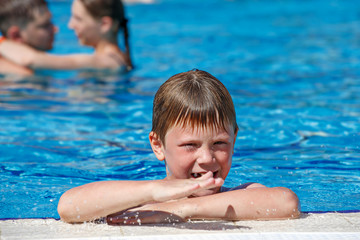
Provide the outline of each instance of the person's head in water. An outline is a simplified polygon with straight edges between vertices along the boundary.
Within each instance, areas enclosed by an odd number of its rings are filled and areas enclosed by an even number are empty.
[[[203,127],[221,128],[226,129],[227,125],[232,125],[232,130],[236,133],[238,129],[234,105],[231,97],[225,86],[216,78],[207,72],[195,69],[190,71],[177,74],[168,79],[165,83],[161,85],[154,98],[153,110],[152,129],[159,136],[161,141],[165,141],[165,136],[168,130],[175,125],[196,127],[205,128]]]
[[[149,137],[152,148],[156,156],[160,160],[165,160],[168,179],[191,179],[198,178],[211,171],[214,178],[221,178],[225,180],[231,168],[234,146],[238,129],[233,101],[229,93],[225,87],[220,81],[210,74],[204,71],[196,70],[186,72],[177,74],[170,78],[160,87],[155,96],[153,106],[153,123],[152,130]],[[198,196],[209,195],[220,191],[220,187],[205,190],[195,194]]]
[[[44,51],[52,49],[53,45],[54,37],[56,30],[51,20],[52,17],[45,0],[0,0],[0,30],[2,35],[8,39],[26,44],[36,49]]]
[[[105,39],[113,43],[117,44],[117,38],[119,30],[123,32],[124,36],[125,52],[126,56],[130,59],[128,36],[127,20],[125,14],[124,6],[121,0],[74,0],[72,6],[72,14],[68,27],[74,30],[81,44],[89,46],[95,46],[101,39]]]

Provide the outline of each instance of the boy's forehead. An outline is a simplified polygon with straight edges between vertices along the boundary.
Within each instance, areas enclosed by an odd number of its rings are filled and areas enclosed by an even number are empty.
[[[175,124],[171,127],[168,129],[168,133],[171,130],[175,130],[184,133],[198,133],[204,131],[209,131],[214,133],[215,134],[224,133],[224,132],[228,133],[231,132],[232,126],[231,124],[228,124],[225,128],[217,126],[213,123],[214,124],[210,124],[210,123],[205,125],[197,124],[193,125],[185,122],[183,123],[179,123]]]

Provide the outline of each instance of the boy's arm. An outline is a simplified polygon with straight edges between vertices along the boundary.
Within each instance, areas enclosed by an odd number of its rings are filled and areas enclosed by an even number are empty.
[[[297,196],[289,189],[281,187],[269,188],[261,187],[242,189],[200,197],[183,199],[161,203],[149,204],[142,207],[123,212],[117,216],[113,215],[107,220],[111,224],[138,224],[138,222],[144,223],[167,222],[172,221],[176,222],[189,219],[211,219],[234,220],[260,220],[279,219],[296,218],[300,215],[299,206],[299,202]]]
[[[150,203],[166,201],[173,199],[183,198],[202,190],[220,186],[224,183],[222,179],[214,179],[211,174],[207,174],[197,179],[160,180],[144,181],[107,181],[91,183],[71,189],[64,193],[59,200],[58,211],[61,219],[67,222],[81,222],[94,220],[108,215],[117,212],[138,206]]]
[[[238,220],[253,220],[279,219],[296,218],[300,215],[299,206],[299,200],[295,193],[289,189],[282,187],[266,188],[268,187],[258,187],[254,188],[251,188],[235,190],[209,196],[209,198],[204,201],[195,201],[195,199],[189,199],[189,204],[197,206],[197,209],[188,211],[188,218],[193,219],[215,219]],[[206,204],[202,204],[202,202],[206,202]]]

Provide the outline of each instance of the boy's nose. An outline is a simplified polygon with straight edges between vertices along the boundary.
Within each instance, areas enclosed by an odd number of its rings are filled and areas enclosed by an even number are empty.
[[[204,147],[200,149],[199,155],[197,160],[198,164],[208,164],[214,162],[215,160],[212,149],[208,147]]]

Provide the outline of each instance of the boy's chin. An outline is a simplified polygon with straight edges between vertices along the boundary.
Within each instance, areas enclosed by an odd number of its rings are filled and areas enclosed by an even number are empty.
[[[200,197],[214,194],[218,193],[220,191],[220,187],[218,187],[216,188],[203,190],[195,193],[190,196],[192,197]]]

